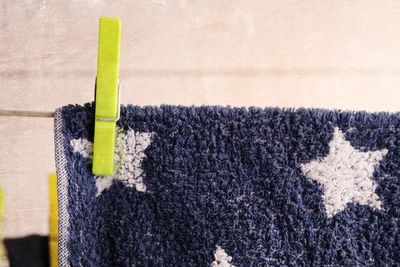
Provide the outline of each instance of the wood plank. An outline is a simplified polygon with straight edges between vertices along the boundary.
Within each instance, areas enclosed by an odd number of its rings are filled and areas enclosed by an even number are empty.
[[[345,109],[398,111],[400,100],[398,89],[400,82],[400,3],[394,0],[380,1],[299,1],[289,0],[263,1],[259,0],[215,1],[160,0],[123,2],[98,0],[78,1],[16,1],[6,0],[0,5],[0,108],[7,109],[52,111],[56,108],[71,103],[85,103],[93,100],[94,81],[96,72],[98,19],[100,15],[120,16],[123,24],[121,58],[122,102],[143,105],[175,104],[190,105],[212,104],[240,106],[301,106]],[[47,233],[47,174],[54,170],[52,120],[0,118],[0,183],[6,190],[6,206],[5,235],[12,236],[33,233]]]

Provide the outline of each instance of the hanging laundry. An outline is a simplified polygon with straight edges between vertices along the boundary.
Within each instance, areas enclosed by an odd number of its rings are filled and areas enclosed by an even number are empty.
[[[4,239],[4,242],[10,267],[49,267],[49,247],[48,243],[49,241],[48,236],[35,235],[31,235],[25,237]]]
[[[49,180],[49,200],[50,208],[49,206],[50,220],[50,225],[49,242],[50,264],[51,267],[58,267],[58,210],[57,187],[57,177],[55,173],[51,173],[48,178]]]
[[[168,106],[152,107],[127,106],[121,108],[121,117],[117,125],[113,175],[97,176],[92,174],[92,153],[94,122],[94,106],[88,103],[84,106],[67,106],[57,110],[55,116],[56,159],[58,178],[60,266],[356,266],[392,266],[400,262],[400,171],[400,114],[329,111],[316,109],[238,108],[205,106],[199,107]]]

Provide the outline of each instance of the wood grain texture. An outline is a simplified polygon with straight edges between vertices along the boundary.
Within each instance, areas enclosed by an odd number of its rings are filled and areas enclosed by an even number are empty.
[[[88,1],[6,0],[0,4],[0,109],[35,110],[53,111],[57,107],[72,103],[84,103],[93,100],[97,53],[98,16],[120,16],[122,23],[121,69],[122,102],[142,105],[177,104],[187,105],[213,104],[243,106],[323,107],[345,109],[398,111],[400,100],[399,88],[400,82],[400,5],[399,1],[301,1],[287,0],[261,1],[164,0],[114,1],[97,0]],[[5,232],[9,236],[48,232],[47,174],[54,170],[52,120],[0,118],[0,183],[6,190],[6,209]]]

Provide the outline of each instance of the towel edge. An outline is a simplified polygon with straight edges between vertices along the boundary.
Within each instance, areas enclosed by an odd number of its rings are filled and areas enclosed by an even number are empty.
[[[58,242],[58,262],[59,266],[70,266],[69,257],[68,245],[69,235],[69,216],[67,208],[68,208],[68,191],[69,179],[68,174],[66,169],[67,162],[65,152],[63,133],[64,126],[62,112],[62,108],[60,108],[55,111],[54,118],[54,129],[55,155],[55,159],[57,178],[58,207],[58,229],[59,233]]]

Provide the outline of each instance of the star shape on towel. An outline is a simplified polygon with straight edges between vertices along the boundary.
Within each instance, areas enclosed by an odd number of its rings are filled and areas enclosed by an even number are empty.
[[[381,203],[377,194],[375,193],[376,185],[372,179],[375,168],[379,162],[387,153],[387,149],[363,152],[353,147],[345,138],[343,132],[336,127],[334,131],[333,137],[329,144],[329,154],[324,158],[315,160],[300,166],[303,173],[308,177],[322,184],[324,190],[323,199],[326,211],[328,217],[332,217],[339,212],[345,209],[346,205],[353,202],[363,205],[368,205],[377,209],[381,209]]]
[[[131,129],[125,132],[121,129],[117,127],[117,133],[114,160],[114,175],[110,176],[95,176],[96,181],[97,195],[98,197],[104,190],[109,188],[114,180],[122,181],[127,187],[134,187],[137,191],[144,192],[146,191],[146,186],[144,183],[143,178],[144,174],[141,166],[143,160],[146,156],[144,152],[151,142],[153,133],[143,133],[137,132]],[[73,152],[81,154],[85,158],[92,158],[92,143],[86,139],[72,139],[70,143],[73,149]]]
[[[224,249],[219,246],[216,246],[216,251],[215,249],[214,256],[215,260],[212,262],[211,267],[237,267],[231,263],[232,259],[232,257],[228,255]]]

